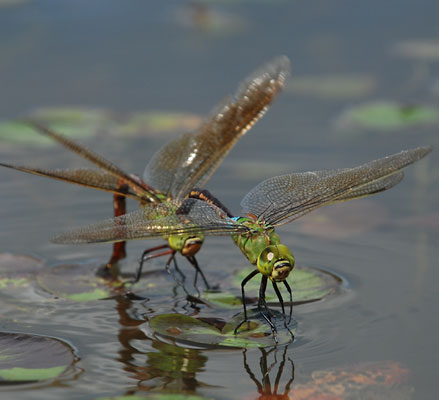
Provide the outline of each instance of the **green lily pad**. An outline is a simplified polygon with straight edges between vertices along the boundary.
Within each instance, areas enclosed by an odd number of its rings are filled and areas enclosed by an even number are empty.
[[[295,94],[306,95],[323,99],[346,99],[359,98],[370,94],[376,88],[376,82],[374,78],[370,76],[357,74],[359,75],[315,75],[293,77],[287,86],[287,91]]]
[[[334,294],[340,292],[341,288],[342,279],[331,273],[322,270],[300,266],[296,266],[288,278],[289,283],[293,293],[293,303],[297,304],[313,302]],[[229,308],[242,307],[240,290],[237,294],[222,292],[207,291],[202,295],[208,302],[222,307]],[[255,302],[257,301],[260,280],[257,276],[249,281],[246,286],[246,295],[248,299],[253,297]],[[240,289],[242,281],[254,268],[250,267],[238,271],[234,274],[232,283],[235,287]],[[266,299],[272,305],[279,305],[277,296],[269,283],[266,292]],[[286,306],[289,304],[289,296],[283,284],[278,284]]]
[[[42,269],[44,265],[44,262],[34,257],[25,255],[6,253],[0,253],[0,289],[24,287],[29,284],[34,278],[38,271]]]
[[[135,284],[125,283],[121,280],[111,280],[101,277],[99,273],[103,264],[95,263],[85,263],[83,264],[67,264],[46,268],[39,273],[36,278],[39,286],[47,292],[59,297],[78,302],[98,300],[125,294],[129,291],[131,293],[136,292],[147,293],[148,297],[153,295],[162,294],[165,289],[171,291],[173,282],[171,278],[167,279],[167,274],[164,268],[161,274],[156,271],[151,270],[149,274],[145,274],[140,281]],[[149,275],[154,276],[154,279],[148,279]]]
[[[113,296],[121,289],[122,285],[121,281],[110,281],[96,275],[98,265],[94,264],[67,264],[48,268],[40,272],[37,277],[38,284],[46,291],[59,297],[65,298],[74,301],[89,301],[106,298]]]
[[[149,326],[155,336],[159,339],[173,340],[179,343],[208,348],[215,347],[236,347],[240,348],[261,347],[273,346],[275,342],[270,328],[262,318],[258,310],[249,310],[248,314],[249,318],[249,322],[241,326],[236,336],[233,331],[243,319],[243,313],[238,314],[221,328],[196,318],[180,314],[164,314],[156,316],[150,319]],[[291,335],[283,325],[283,316],[279,313],[274,313],[275,317],[274,321],[278,327],[278,332],[277,336],[278,344],[290,343],[293,339]]]
[[[337,122],[337,126],[343,130],[354,130],[365,129],[386,132],[392,131],[404,128],[409,128],[435,125],[439,124],[439,110],[436,106],[406,105],[389,101],[375,101],[361,104],[349,109],[342,114]]]
[[[36,382],[56,378],[67,370],[76,361],[76,357],[70,346],[60,340],[44,336],[16,333],[0,332],[0,383],[15,384]]]

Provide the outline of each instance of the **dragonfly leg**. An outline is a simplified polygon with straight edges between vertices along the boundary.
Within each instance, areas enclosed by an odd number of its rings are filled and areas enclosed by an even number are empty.
[[[194,267],[196,271],[195,273],[194,284],[195,288],[197,282],[198,274],[200,274],[207,289],[210,289],[210,287],[204,274],[198,264],[195,257],[193,256],[186,256],[186,257],[188,260]]]
[[[288,324],[290,323],[292,318],[293,304],[292,291],[287,281],[285,279],[283,282],[289,294],[290,305],[289,318]]]
[[[145,262],[153,258],[155,258],[174,253],[176,252],[172,249],[170,249],[168,245],[164,244],[165,245],[158,246],[148,249],[144,251],[140,260],[139,266],[134,279],[131,283],[133,284],[138,282],[140,279],[143,266],[144,262]],[[147,255],[150,253],[159,250],[164,249],[167,248],[168,250],[160,252],[156,254],[151,255]]]
[[[113,279],[117,278],[116,273],[118,273],[117,269],[114,266],[118,261],[126,257],[126,241],[112,243],[113,247],[112,254],[104,269],[103,274],[115,278]],[[113,198],[113,203],[114,217],[117,217],[126,214],[126,197],[116,193],[114,193]],[[128,192],[128,186],[122,183],[117,185],[117,189],[121,192]]]
[[[279,300],[281,307],[284,321],[284,325],[285,327],[293,337],[294,337],[293,333],[292,333],[287,324],[286,316],[285,311],[284,303],[283,298],[279,289],[276,282],[273,281],[272,284],[276,294]],[[290,315],[290,319],[291,321],[291,317]]]
[[[245,290],[244,288],[248,281],[252,279],[255,275],[259,273],[258,269],[253,270],[249,275],[247,275],[241,283],[241,287],[242,301],[244,312],[244,320],[240,322],[237,326],[234,331],[235,336],[238,332],[238,330],[244,323],[248,321],[246,305],[245,298]]]
[[[265,293],[267,284],[268,277],[267,276],[263,276],[261,280],[261,283],[259,291],[259,296],[258,307],[261,312],[261,314],[267,323],[270,327],[276,343],[278,342],[277,335],[277,329],[275,325],[273,323],[271,319],[272,314],[271,313],[266,303],[265,297]],[[264,312],[261,308],[263,307],[265,311]]]

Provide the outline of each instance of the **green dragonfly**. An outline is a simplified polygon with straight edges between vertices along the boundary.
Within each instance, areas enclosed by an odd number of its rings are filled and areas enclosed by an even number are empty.
[[[243,216],[234,217],[223,207],[194,198],[179,198],[158,204],[112,219],[74,230],[54,237],[53,242],[75,244],[88,243],[111,242],[159,237],[168,238],[173,235],[186,234],[229,235],[255,269],[241,283],[244,319],[235,329],[236,334],[242,324],[248,321],[244,289],[247,282],[258,274],[262,274],[259,292],[258,308],[275,335],[277,330],[272,320],[272,315],[265,301],[265,292],[268,280],[270,280],[279,300],[284,318],[284,323],[287,328],[286,316],[283,299],[277,284],[283,282],[288,292],[290,299],[290,320],[292,313],[292,291],[286,279],[294,268],[295,259],[289,248],[281,243],[279,236],[275,232],[275,227],[294,220],[322,206],[363,197],[384,191],[399,183],[403,177],[402,169],[427,155],[433,149],[429,146],[407,150],[351,168],[295,173],[270,178],[260,183],[247,194],[241,202]]]
[[[1,166],[84,186],[114,193],[114,210],[115,218],[126,213],[125,197],[137,199],[141,206],[165,203],[172,199],[180,202],[187,197],[195,197],[214,202],[218,202],[207,191],[191,190],[202,186],[216,169],[240,137],[244,135],[264,114],[282,87],[291,67],[286,56],[280,56],[262,67],[242,82],[234,96],[227,98],[221,102],[195,132],[184,134],[163,146],[152,158],[144,170],[143,179],[125,172],[108,160],[91,150],[35,122],[29,121],[36,131],[49,137],[68,149],[94,164],[101,169],[84,168],[69,170],[62,169],[48,170],[0,163]],[[195,284],[199,272],[208,288],[207,280],[198,265],[195,255],[199,250],[204,240],[204,234],[200,231],[166,236],[167,244],[145,250],[142,256],[142,263],[151,258],[170,255],[165,268],[173,261],[176,268],[175,253],[180,252],[195,268]],[[125,256],[125,243],[121,241],[113,245],[113,253],[106,267],[107,276],[114,276],[110,272],[114,264]],[[134,280],[140,279],[141,267]]]

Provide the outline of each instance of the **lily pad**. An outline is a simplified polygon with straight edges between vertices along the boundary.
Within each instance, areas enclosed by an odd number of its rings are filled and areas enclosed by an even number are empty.
[[[365,129],[386,132],[394,131],[400,129],[435,125],[439,124],[439,110],[436,106],[408,105],[390,101],[376,101],[360,104],[345,111],[338,119],[337,125],[340,129],[349,131],[357,129]]]
[[[115,295],[122,285],[120,281],[111,282],[96,275],[98,267],[96,264],[67,264],[63,265],[47,268],[40,273],[37,278],[38,284],[46,291],[59,297],[65,298],[74,301],[89,301],[111,297]]]
[[[376,81],[372,76],[357,74],[359,75],[314,75],[294,77],[288,84],[286,90],[295,94],[306,95],[323,99],[346,99],[359,98],[369,94],[376,88]]]
[[[273,346],[275,342],[270,328],[262,318],[258,310],[249,310],[248,314],[249,318],[249,323],[243,324],[239,330],[237,335],[234,334],[234,330],[243,319],[243,313],[238,314],[231,320],[221,327],[209,323],[196,318],[180,314],[164,314],[156,316],[150,319],[149,326],[156,338],[161,339],[172,340],[181,344],[186,344],[202,348],[231,347],[245,348],[256,347],[264,347]],[[274,313],[275,318],[273,320],[278,326],[278,332],[277,336],[278,344],[285,344],[291,342],[293,339],[291,335],[283,325],[284,321],[281,313]]]
[[[148,297],[163,293],[163,288],[172,285],[172,278],[167,279],[167,274],[164,268],[161,274],[156,271],[151,270],[149,274],[144,274],[141,280],[134,285],[120,280],[112,280],[106,279],[100,276],[100,271],[103,264],[95,263],[85,263],[83,264],[65,264],[43,269],[37,276],[37,282],[41,288],[55,296],[78,302],[98,300],[116,296],[123,294],[136,292],[147,293]],[[148,279],[149,275],[154,276],[154,279]]]
[[[13,384],[32,383],[49,379],[53,379],[64,373],[76,361],[76,357],[70,346],[60,340],[43,336],[18,333],[0,332],[0,384]]]
[[[0,253],[0,289],[22,287],[29,284],[34,278],[38,271],[42,269],[44,265],[44,262],[34,257],[25,255],[6,253]]]
[[[288,278],[289,283],[293,293],[293,304],[299,304],[313,302],[339,292],[341,288],[342,279],[331,273],[322,270],[300,266],[296,266]],[[209,303],[215,304],[228,308],[242,307],[242,303],[240,293],[235,295],[230,293],[212,292],[207,291],[203,295]],[[249,281],[246,286],[246,295],[248,301],[253,295],[254,302],[257,302],[257,294],[259,289],[260,281],[257,276]],[[255,268],[250,267],[240,270],[234,274],[232,283],[235,287],[240,289],[242,280]],[[277,297],[271,285],[267,285],[266,298],[271,305],[279,305]],[[289,296],[282,284],[278,285],[283,297],[285,305],[289,305]]]

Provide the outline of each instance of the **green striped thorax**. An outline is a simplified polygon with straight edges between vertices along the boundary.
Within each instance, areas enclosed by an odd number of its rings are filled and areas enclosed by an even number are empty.
[[[272,281],[277,282],[284,281],[288,276],[294,267],[295,261],[294,257],[288,247],[280,243],[279,237],[275,232],[273,227],[264,223],[245,217],[235,217],[236,221],[252,229],[252,232],[247,234],[233,235],[232,239],[249,261],[258,268],[259,272],[263,275],[269,277]]]

